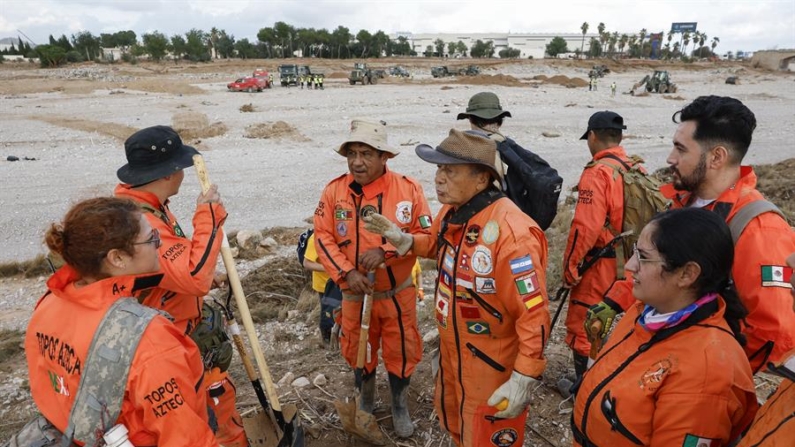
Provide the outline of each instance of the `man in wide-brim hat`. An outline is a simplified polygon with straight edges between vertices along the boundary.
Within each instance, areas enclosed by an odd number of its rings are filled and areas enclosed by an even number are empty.
[[[417,255],[436,259],[439,275],[435,298],[435,315],[440,335],[440,361],[436,382],[435,403],[441,426],[449,433],[457,445],[472,447],[490,445],[522,445],[529,398],[547,364],[542,352],[549,335],[549,318],[545,276],[547,261],[547,244],[543,231],[494,185],[497,143],[478,131],[452,131],[436,148],[423,144],[416,147],[416,154],[425,161],[437,165],[435,184],[438,199],[443,205],[428,234],[406,234],[383,216],[373,214],[367,217],[367,229],[381,235],[404,252],[410,250]]]
[[[248,445],[241,418],[235,406],[235,388],[226,372],[231,360],[232,348],[223,331],[223,325],[211,325],[215,334],[207,329],[208,324],[203,322],[203,297],[210,292],[215,273],[215,268],[222,241],[219,230],[227,215],[216,186],[212,185],[208,191],[199,195],[193,219],[193,235],[189,238],[182,230],[177,220],[168,207],[170,198],[177,195],[184,178],[184,169],[193,166],[193,156],[199,153],[196,149],[183,143],[178,133],[168,126],[154,126],[137,131],[125,141],[126,164],[117,170],[117,176],[122,183],[115,188],[115,195],[135,201],[153,228],[159,232],[162,243],[158,250],[161,256],[160,267],[164,276],[158,288],[149,289],[139,298],[145,305],[167,311],[174,319],[174,324],[187,335],[192,335],[207,363],[202,388],[208,395],[207,402],[218,423],[216,438],[220,444],[233,447],[244,447]]]
[[[364,294],[370,294],[373,299],[372,315],[369,330],[369,344],[363,374],[355,380],[360,389],[360,408],[372,414],[375,401],[375,376],[380,348],[388,374],[391,394],[393,428],[398,437],[410,437],[414,429],[408,409],[408,390],[410,378],[422,356],[422,341],[417,327],[416,294],[411,274],[417,255],[404,253],[397,255],[397,248],[383,240],[380,236],[364,231],[362,216],[372,213],[380,213],[405,233],[427,235],[431,223],[430,210],[421,187],[414,179],[389,171],[387,161],[398,154],[398,150],[388,144],[387,127],[384,122],[364,119],[353,119],[348,139],[336,151],[347,160],[349,172],[334,179],[324,189],[314,216],[315,240],[320,263],[343,291],[340,344],[341,351],[348,364],[355,368]],[[368,272],[374,272],[374,281],[368,280]]]

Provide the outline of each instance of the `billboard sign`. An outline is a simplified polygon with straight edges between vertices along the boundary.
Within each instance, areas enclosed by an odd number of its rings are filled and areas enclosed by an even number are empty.
[[[692,32],[696,31],[697,27],[697,22],[673,22],[671,28],[671,33],[677,33]]]

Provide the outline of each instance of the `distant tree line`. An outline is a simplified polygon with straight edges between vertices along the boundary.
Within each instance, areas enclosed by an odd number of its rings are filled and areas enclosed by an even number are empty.
[[[575,50],[578,56],[583,55],[593,58],[604,57],[619,57],[642,58],[654,57],[668,60],[673,59],[708,58],[714,56],[714,50],[720,41],[720,37],[713,37],[710,41],[707,33],[698,31],[678,33],[671,31],[667,33],[661,31],[656,55],[653,55],[652,36],[645,27],[636,34],[622,34],[607,31],[605,24],[600,22],[597,27],[599,37],[592,37],[589,42],[589,50],[586,55],[584,51],[585,36],[589,28],[589,24],[585,21],[580,28],[583,37],[580,48]],[[687,48],[692,42],[692,46],[688,56]],[[679,41],[673,40],[678,35]],[[665,36],[665,43],[662,42]]]
[[[307,57],[346,59],[417,55],[406,37],[391,38],[380,30],[373,33],[363,29],[354,35],[347,27],[339,26],[333,30],[295,27],[279,20],[271,27],[260,28],[255,42],[245,38],[238,40],[224,30],[213,27],[209,32],[195,28],[185,33],[169,36],[157,31],[144,34],[139,38],[133,30],[95,35],[88,31],[81,31],[68,37],[64,35],[57,39],[50,35],[48,43],[34,48],[20,39],[17,45],[3,51],[0,55],[22,54],[28,57],[39,57],[42,67],[51,67],[70,62],[113,60],[113,56],[105,56],[102,48],[119,48],[122,61],[135,63],[139,57],[146,56],[155,61],[170,58],[174,60],[205,61],[230,58],[290,58],[297,54]],[[587,57],[651,57],[652,45],[645,28],[632,35],[607,32],[604,23],[598,25],[599,37],[591,38]],[[706,47],[707,34],[699,32],[680,34],[680,42],[672,42],[673,33],[668,33],[666,45],[661,45],[659,58],[685,57],[685,49],[692,43],[691,57],[710,57],[720,38],[712,37],[711,48]],[[446,48],[448,55],[478,58],[492,58],[495,53],[494,42],[478,40],[469,48],[462,41],[448,42],[438,39],[422,53],[427,57],[444,57]],[[564,38],[556,37],[546,47],[546,53],[552,57],[569,51]],[[506,48],[499,51],[500,58],[515,58],[521,55],[520,49]],[[589,26],[586,21],[581,27],[583,37],[580,48],[574,51],[583,56],[585,37]]]

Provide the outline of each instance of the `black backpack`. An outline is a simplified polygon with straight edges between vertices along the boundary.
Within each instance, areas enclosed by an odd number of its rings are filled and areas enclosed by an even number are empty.
[[[300,264],[303,266],[305,255],[307,249],[307,245],[309,238],[313,235],[314,231],[311,227],[299,235],[298,243],[296,249],[298,259]]]
[[[497,149],[500,153],[502,161],[507,165],[507,171],[505,177],[506,194],[522,211],[533,219],[543,231],[549,228],[557,213],[558,199],[562,189],[563,180],[555,169],[550,166],[546,161],[536,154],[523,148],[511,139],[492,133],[491,138],[497,141]],[[500,141],[503,137],[505,141]]]

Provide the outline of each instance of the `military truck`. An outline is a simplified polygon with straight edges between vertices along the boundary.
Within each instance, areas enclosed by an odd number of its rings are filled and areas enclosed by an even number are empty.
[[[435,78],[445,77],[452,76],[475,76],[479,74],[480,70],[478,66],[474,65],[469,65],[465,67],[461,67],[457,69],[444,66],[433,67],[431,70],[431,75]]]
[[[438,66],[436,67],[432,67],[431,70],[431,74],[433,78],[438,78],[443,77],[454,76],[455,74],[450,71],[447,66]]]
[[[589,72],[589,78],[601,78],[605,76],[603,75],[610,73],[610,72],[609,68],[604,65],[594,65],[592,69]]]
[[[479,66],[473,65],[468,65],[467,67],[463,67],[458,70],[458,75],[474,76],[478,75],[480,72]]]
[[[652,75],[647,75],[639,82],[633,85],[632,89],[628,92],[632,95],[634,95],[637,89],[645,86],[645,91],[651,93],[674,93],[678,90],[677,85],[670,81],[670,77],[668,72],[664,70],[655,70]]]
[[[358,82],[363,85],[368,84],[374,84],[377,82],[377,78],[371,69],[367,67],[366,63],[355,63],[354,68],[349,76],[349,81],[350,85],[354,85]]]
[[[281,86],[297,85],[298,83],[299,69],[298,65],[280,65],[278,68],[280,76],[280,82]]]

